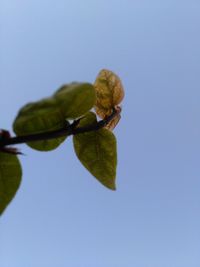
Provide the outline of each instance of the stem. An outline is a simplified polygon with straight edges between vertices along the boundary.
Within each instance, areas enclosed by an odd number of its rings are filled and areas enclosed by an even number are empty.
[[[48,132],[41,133],[28,135],[14,137],[4,138],[0,139],[0,148],[2,148],[9,145],[20,144],[30,142],[48,140],[57,138],[65,136],[76,135],[76,134],[88,132],[97,130],[102,128],[106,126],[113,118],[119,114],[121,110],[113,109],[113,111],[111,115],[104,119],[100,121],[96,122],[96,124],[91,125],[83,127],[77,128],[78,124],[81,119],[76,120],[71,124],[64,127],[60,129]]]

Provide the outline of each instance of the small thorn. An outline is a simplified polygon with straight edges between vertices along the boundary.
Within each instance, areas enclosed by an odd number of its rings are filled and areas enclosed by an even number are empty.
[[[16,148],[12,147],[4,147],[0,149],[0,151],[6,153],[16,155],[25,155]]]

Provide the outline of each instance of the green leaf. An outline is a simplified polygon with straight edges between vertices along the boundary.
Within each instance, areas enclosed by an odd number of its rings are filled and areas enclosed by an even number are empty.
[[[117,156],[116,139],[113,133],[108,130],[104,128],[96,131],[78,134],[73,137],[74,148],[77,156],[81,162],[90,173],[94,176],[105,186],[110,189],[114,190],[116,189],[115,184],[116,171],[117,161]],[[81,127],[89,125],[96,123],[96,115],[90,111],[80,122],[79,126]]]
[[[59,103],[60,108],[62,109],[62,113],[64,114],[66,118],[70,119],[74,119],[79,117],[83,115],[87,112],[94,106],[96,99],[96,95],[95,90],[92,84],[86,83],[70,83],[72,84],[62,86],[54,95],[54,96]]]
[[[19,112],[13,124],[13,129],[17,136],[23,135],[34,134],[51,131],[59,129],[63,127],[68,123],[65,118],[55,98],[50,97],[52,98],[47,98],[37,102],[30,103],[24,106]],[[56,148],[64,141],[66,137],[57,138],[57,139],[32,142],[26,144],[34,149],[42,151],[47,151],[52,150]]]
[[[15,195],[17,190],[18,190],[21,180],[22,174],[21,166],[19,161],[16,155],[8,154],[0,152],[0,213],[1,215],[7,206],[11,201]]]
[[[13,129],[15,133],[19,136],[46,132],[60,129],[69,124],[65,119],[73,119],[79,117],[83,115],[94,106],[96,99],[96,94],[93,85],[86,83],[72,83],[72,84],[63,86],[51,97],[43,99],[37,102],[33,102],[26,105],[20,110],[13,124]],[[56,139],[32,142],[26,143],[31,147],[37,150],[43,151],[47,151],[52,150],[56,148],[64,141],[66,137],[61,137]]]

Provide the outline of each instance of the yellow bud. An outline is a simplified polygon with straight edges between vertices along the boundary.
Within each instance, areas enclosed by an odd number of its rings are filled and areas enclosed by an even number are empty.
[[[95,110],[98,116],[104,119],[104,118],[108,116],[112,113],[113,109],[114,108],[118,108],[116,107],[120,104],[124,97],[124,90],[120,79],[116,74],[111,71],[104,69],[102,70],[101,70],[96,79],[94,85],[96,92],[96,99]],[[105,127],[111,130],[112,130],[116,125],[120,119],[120,115],[118,115]]]
[[[111,71],[103,69],[98,75],[94,84],[95,89],[97,98],[95,107],[98,112],[97,114],[102,118],[112,113],[112,109],[119,104],[122,100],[124,96],[124,90],[121,82],[119,77]]]

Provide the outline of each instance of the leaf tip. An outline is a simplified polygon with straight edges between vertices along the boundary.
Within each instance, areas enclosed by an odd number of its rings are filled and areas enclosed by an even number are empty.
[[[112,191],[116,191],[117,189],[115,184],[114,186],[110,188]]]
[[[104,183],[102,183],[105,187],[113,191],[116,191],[117,190],[116,185],[114,182],[112,184]]]

